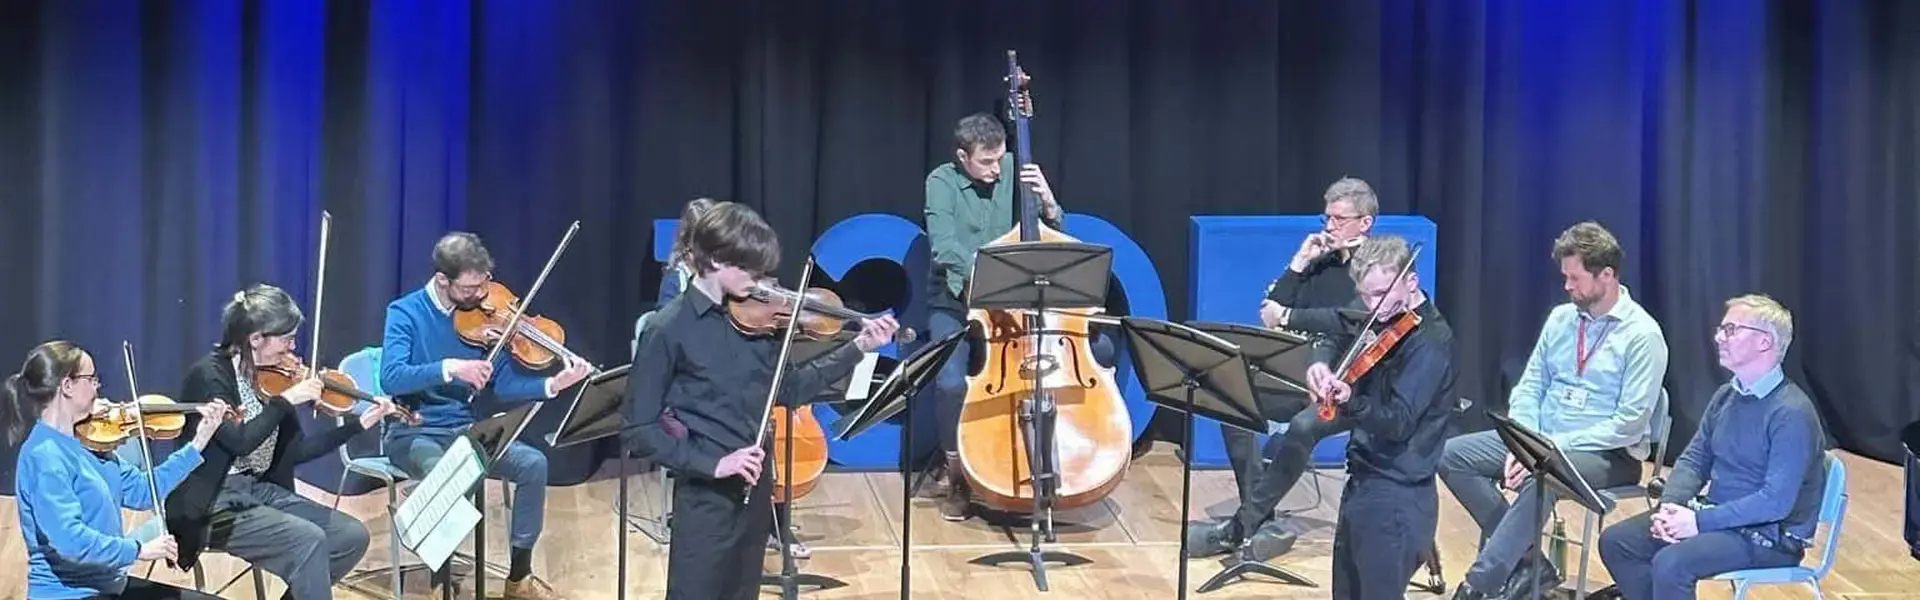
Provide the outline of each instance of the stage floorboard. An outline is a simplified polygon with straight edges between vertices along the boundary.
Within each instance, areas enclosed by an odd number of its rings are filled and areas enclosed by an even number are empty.
[[[913,598],[1055,598],[1160,599],[1176,597],[1181,467],[1171,446],[1162,444],[1133,466],[1123,484],[1103,502],[1056,515],[1060,543],[1048,546],[1092,559],[1091,565],[1048,568],[1052,594],[1038,594],[1024,563],[1000,568],[971,565],[968,560],[995,552],[1027,548],[1025,524],[993,525],[976,518],[959,524],[942,521],[932,500],[913,500]],[[830,473],[794,508],[801,538],[814,548],[811,559],[799,561],[802,571],[835,577],[850,584],[837,590],[802,593],[806,598],[874,600],[899,597],[899,543],[902,520],[900,476],[889,473]],[[1842,453],[1849,468],[1852,499],[1837,567],[1824,586],[1832,598],[1920,598],[1920,564],[1910,559],[1901,538],[1902,476],[1898,467]],[[572,599],[616,599],[616,483],[611,462],[592,482],[549,490],[546,531],[535,558],[535,573]],[[1273,562],[1316,580],[1318,588],[1285,585],[1269,580],[1245,580],[1196,598],[1328,598],[1333,518],[1344,479],[1340,472],[1323,471],[1305,478],[1282,504],[1305,530],[1294,550]],[[1466,513],[1442,489],[1439,537],[1447,583],[1456,585],[1476,550],[1476,534]],[[629,530],[628,598],[664,597],[666,550],[638,530]],[[373,537],[363,568],[385,569],[389,528],[382,514],[384,491],[342,499],[341,509],[365,520]],[[1229,514],[1233,492],[1230,473],[1217,470],[1193,474],[1193,517]],[[0,563],[17,575],[24,562],[12,498],[0,498]],[[489,484],[489,561],[505,565],[506,516],[497,484]],[[655,514],[661,497],[657,473],[633,477],[629,505],[637,516]],[[219,586],[238,573],[239,561],[217,554],[205,561],[208,586]],[[1221,568],[1217,559],[1189,560],[1189,585],[1195,588]],[[342,588],[336,597],[354,599],[390,597],[383,572],[365,591]],[[1805,589],[1761,588],[1754,599],[1812,597]],[[0,582],[0,598],[23,598],[24,581],[15,575]],[[1579,508],[1562,502],[1568,533],[1578,538],[1582,520]],[[191,586],[192,576],[159,568],[155,579]],[[1702,598],[1730,598],[1728,585],[1703,583]],[[424,577],[415,574],[406,582],[408,597],[425,597]],[[220,594],[233,599],[252,598],[250,583],[242,582]],[[1590,573],[1591,587],[1604,586],[1608,578],[1595,555]],[[308,487],[301,492],[326,504],[333,497]],[[1631,516],[1640,505],[1628,501],[1613,517]],[[1569,571],[1576,571],[1580,547],[1571,546]],[[279,596],[278,579],[268,576],[269,598]],[[779,569],[778,556],[768,553],[767,568]],[[1436,597],[1410,588],[1408,598]],[[490,597],[498,597],[499,579],[493,577]],[[1316,480],[1324,496],[1317,504],[1313,487]],[[129,524],[148,516],[128,511]],[[403,551],[403,562],[418,560]]]

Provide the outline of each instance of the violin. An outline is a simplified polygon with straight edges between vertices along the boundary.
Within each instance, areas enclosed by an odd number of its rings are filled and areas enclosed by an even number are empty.
[[[289,353],[278,364],[257,366],[254,380],[260,391],[268,395],[280,395],[293,386],[310,377],[318,378],[323,384],[322,393],[314,403],[317,409],[335,417],[355,415],[354,409],[358,402],[378,403],[379,399],[359,388],[356,381],[348,374],[335,370],[322,370],[316,373],[304,364],[299,356]],[[418,425],[420,421],[418,415],[396,405],[388,416],[402,419],[411,425]]]
[[[1350,386],[1355,384],[1388,356],[1394,348],[1422,323],[1422,318],[1411,310],[1404,310],[1388,318],[1386,325],[1376,333],[1373,328],[1380,321],[1379,304],[1387,298],[1382,295],[1369,310],[1369,320],[1360,328],[1360,334],[1344,355],[1339,367],[1332,370],[1339,379]],[[1332,420],[1338,413],[1337,405],[1332,398],[1321,395],[1316,391],[1313,396],[1318,405],[1317,414],[1324,421]],[[1394,282],[1403,281],[1414,265],[1422,249],[1422,245],[1414,244],[1411,249],[1407,262],[1395,277]]]
[[[176,440],[185,428],[188,414],[196,412],[207,403],[178,403],[163,395],[150,394],[138,397],[135,401],[141,403],[137,410],[129,403],[109,403],[97,405],[86,418],[75,425],[74,433],[84,446],[96,452],[111,452],[128,439],[144,434],[147,439]],[[229,411],[226,415],[228,420],[238,423],[240,418],[239,412]]]
[[[1132,424],[1112,369],[1097,364],[1091,352],[1091,324],[1098,319],[1097,309],[1031,310],[973,309],[968,312],[968,327],[985,333],[983,369],[967,377],[967,391],[956,436],[961,469],[974,498],[990,508],[1013,514],[1079,508],[1099,501],[1118,486],[1131,460]],[[1029,120],[1034,112],[1028,78],[1011,49],[1007,53],[1008,111],[1013,121],[1012,147],[1016,169],[1031,163]],[[1028,185],[1016,184],[1021,198],[1018,226],[984,246],[1037,242],[1078,242],[1076,238],[1040,223],[1040,200]],[[1028,438],[1028,419],[1052,412],[1051,447],[1038,446],[1050,440]]]
[[[772,283],[757,283],[746,298],[730,300],[727,307],[730,319],[737,330],[747,335],[756,337],[772,335],[783,332],[794,317],[795,298],[801,295]],[[857,328],[864,320],[880,318],[879,314],[864,313],[845,308],[844,302],[836,293],[823,288],[814,287],[807,290],[801,303],[800,333],[804,338],[816,341],[834,338],[851,325]],[[911,343],[918,337],[912,329],[902,328],[896,331],[894,339],[899,343]]]
[[[1367,330],[1355,343],[1353,347],[1358,353],[1350,352],[1349,357],[1337,374],[1340,380],[1350,385],[1355,384],[1383,360],[1409,334],[1421,324],[1423,318],[1409,310],[1396,315],[1378,334]],[[1324,421],[1332,420],[1337,414],[1337,406],[1330,398],[1318,397],[1318,416]]]
[[[753,337],[780,335],[795,324],[795,304],[801,306],[795,336],[817,341],[836,338],[851,325],[858,328],[864,319],[874,319],[880,316],[847,309],[838,294],[824,288],[809,287],[804,295],[768,282],[762,282],[755,285],[747,297],[730,299],[727,306],[730,321],[738,331]],[[828,464],[828,446],[824,429],[808,405],[792,408],[775,404],[769,417],[774,429],[774,488],[775,503],[787,503],[806,495],[813,489]],[[917,337],[913,330],[902,328],[895,333],[895,341],[909,344]]]
[[[489,280],[484,287],[484,299],[473,308],[458,308],[454,313],[454,323],[462,340],[471,345],[483,348],[493,348],[502,338],[502,333],[522,300],[503,284]],[[548,318],[530,314],[521,314],[509,343],[511,356],[529,369],[543,370],[567,359],[587,362],[565,347],[566,333],[559,323]]]

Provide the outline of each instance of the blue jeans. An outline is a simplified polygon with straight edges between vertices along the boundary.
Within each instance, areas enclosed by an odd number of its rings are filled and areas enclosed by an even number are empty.
[[[490,468],[489,478],[514,483],[510,543],[513,549],[532,550],[543,529],[544,500],[548,479],[547,457],[540,451],[520,441],[514,441],[509,446],[503,457]],[[416,479],[423,478],[434,468],[451,442],[461,434],[463,430],[428,427],[414,428],[394,427],[389,435],[386,445],[394,465]]]
[[[1803,553],[1762,546],[1733,531],[1709,531],[1673,544],[1654,539],[1650,533],[1651,515],[1650,511],[1605,528],[1599,539],[1599,553],[1623,598],[1631,600],[1693,599],[1699,580],[1733,570],[1790,566],[1800,563]]]
[[[975,349],[970,340],[963,340],[936,376],[934,385],[936,425],[939,429],[940,449],[945,452],[957,452],[957,430],[968,387],[966,380]],[[929,340],[938,340],[952,332],[966,327],[968,322],[965,314],[942,308],[929,308],[928,313]],[[1117,353],[1117,344],[1110,331],[1103,329],[1096,333],[1089,348],[1095,360],[1103,366],[1113,366]]]

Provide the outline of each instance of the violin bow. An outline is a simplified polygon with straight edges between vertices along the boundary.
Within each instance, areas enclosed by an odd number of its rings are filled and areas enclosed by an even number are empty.
[[[1362,343],[1373,327],[1379,320],[1378,310],[1380,303],[1384,301],[1384,295],[1368,308],[1368,319],[1360,330],[1353,343],[1344,354],[1338,368],[1334,369],[1334,374],[1338,376],[1346,371],[1368,343]],[[1400,270],[1394,279],[1394,285],[1398,285],[1401,280],[1410,272],[1424,245],[1413,242],[1407,263]]]
[[[149,446],[149,438],[142,407],[138,397],[138,388],[135,373],[135,363],[130,341],[123,340],[123,359],[129,384],[130,403],[133,408],[135,425],[140,437],[140,452],[153,505],[155,514],[162,525],[161,535],[167,535],[166,529],[165,498],[160,492],[154,470],[153,460]]]
[[[317,266],[313,305],[313,317],[311,321],[311,339],[307,352],[314,364],[309,365],[307,378],[316,379],[320,377],[319,353],[320,329],[327,264],[327,254],[331,225],[331,215],[327,210],[321,210]]]
[[[515,306],[512,314],[499,339],[495,341],[484,359],[490,364],[496,360],[501,351],[507,347],[514,335],[526,309],[542,288],[552,270],[580,228],[580,222],[576,219],[569,227],[532,285],[528,288],[528,292]],[[531,411],[518,424],[508,440],[518,439],[545,401],[536,401]],[[474,388],[466,401],[470,404],[479,392],[481,388]]]
[[[754,446],[759,447],[764,443],[765,433],[770,423],[772,410],[778,398],[789,353],[803,313],[805,298],[803,294],[795,299],[794,310],[784,333],[762,418],[756,434]],[[814,268],[814,259],[810,254],[802,271],[799,290],[807,290]],[[750,503],[751,492],[743,498],[742,505]],[[788,412],[789,428],[791,428],[792,413]],[[749,482],[749,491],[758,482]],[[778,469],[778,461],[774,463]]]

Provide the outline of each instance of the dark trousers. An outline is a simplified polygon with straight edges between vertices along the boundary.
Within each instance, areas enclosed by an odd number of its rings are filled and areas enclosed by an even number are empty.
[[[1599,551],[1603,562],[1625,600],[1663,600],[1695,597],[1696,585],[1699,580],[1732,570],[1789,566],[1800,563],[1802,552],[1763,546],[1734,531],[1706,532],[1674,544],[1654,539],[1651,534],[1652,512],[1647,512],[1607,527],[1600,536]]]
[[[332,598],[332,585],[350,572],[368,550],[369,536],[363,524],[352,516],[328,508],[273,483],[260,481],[249,475],[228,475],[211,515],[209,546],[235,556],[282,579],[289,586],[285,597],[297,600],[314,600]]]
[[[221,600],[216,596],[129,576],[122,592],[116,595],[107,595],[95,596],[94,599],[109,600]]]
[[[1334,599],[1401,599],[1405,597],[1407,582],[1421,562],[1421,556],[1433,543],[1437,521],[1437,491],[1432,480],[1418,485],[1406,485],[1368,474],[1354,473],[1349,479],[1342,496],[1332,553],[1333,578],[1331,592]]]
[[[1495,431],[1483,431],[1454,437],[1448,440],[1439,467],[1439,476],[1478,525],[1481,537],[1479,553],[1466,576],[1467,583],[1477,590],[1495,590],[1503,586],[1529,551],[1537,561],[1544,555],[1537,548],[1541,533],[1552,506],[1541,506],[1535,480],[1531,475],[1520,486],[1511,504],[1495,483],[1503,477],[1507,448]],[[1567,451],[1568,458],[1584,480],[1598,490],[1637,482],[1641,471],[1640,462],[1623,448],[1599,452]]]
[[[1264,417],[1269,420],[1289,420],[1288,429],[1283,433],[1269,437],[1263,453],[1255,434],[1222,424],[1222,437],[1238,488],[1240,504],[1236,517],[1242,535],[1250,535],[1271,516],[1278,503],[1294,486],[1307,468],[1313,450],[1319,441],[1350,429],[1352,423],[1342,415],[1328,421],[1321,420],[1314,406],[1295,399],[1261,396],[1258,401]]]
[[[957,452],[957,433],[968,385],[966,379],[975,350],[972,344],[963,340],[937,374],[933,388],[936,425],[939,430],[940,451]],[[965,328],[968,322],[965,314],[946,308],[928,308],[930,341],[940,339],[954,331]],[[1102,330],[1095,333],[1090,352],[1101,366],[1113,366],[1117,352],[1117,343],[1109,332]]]
[[[759,482],[752,488],[751,502],[742,503],[748,487],[737,477],[720,480],[685,475],[675,484],[667,574],[667,599],[672,600],[745,600],[759,597],[763,558],[772,529],[772,454],[769,450]]]

